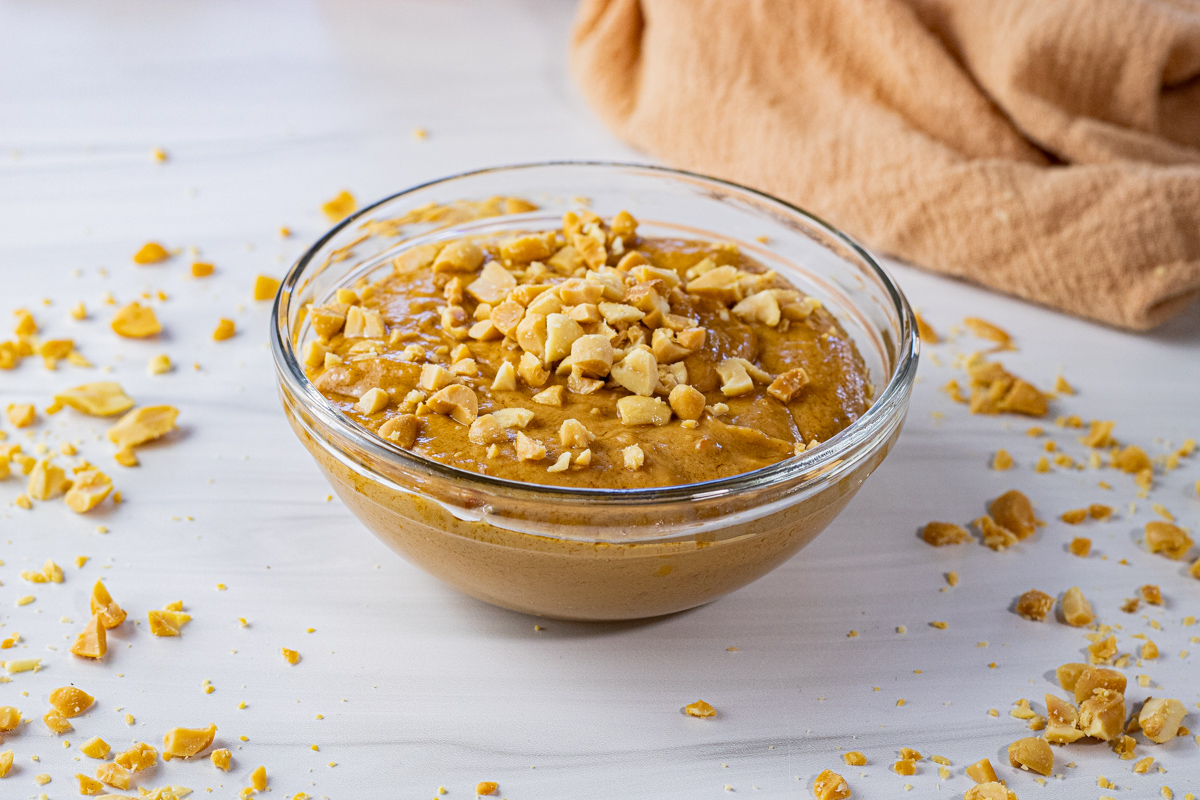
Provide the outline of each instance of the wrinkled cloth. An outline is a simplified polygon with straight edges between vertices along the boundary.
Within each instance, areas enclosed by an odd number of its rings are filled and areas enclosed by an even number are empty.
[[[1200,0],[582,0],[572,38],[572,70],[586,98],[607,125],[630,144],[673,165],[742,183],[781,197],[829,221],[874,249],[921,267],[1114,326],[1146,331],[1185,309],[1200,291]]]

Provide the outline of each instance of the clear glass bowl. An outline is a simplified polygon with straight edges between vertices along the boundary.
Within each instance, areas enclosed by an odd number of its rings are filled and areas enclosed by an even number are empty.
[[[906,414],[917,365],[918,345],[913,314],[895,282],[861,246],[824,222],[778,199],[725,181],[652,166],[579,162],[535,164],[488,169],[431,182],[386,198],[346,219],[315,244],[288,273],[274,304],[272,343],[283,405],[290,424],[344,502],[372,532],[403,557],[460,590],[492,604],[540,616],[582,620],[616,620],[662,615],[700,605],[744,586],[773,569],[815,538],[841,511],[893,446]],[[609,490],[524,484],[462,470],[415,455],[357,425],[335,409],[308,380],[297,354],[312,335],[305,312],[309,303],[326,303],[339,288],[384,275],[397,252],[424,242],[511,229],[538,230],[559,227],[562,212],[583,203],[606,218],[625,209],[638,218],[640,235],[732,242],[825,304],[856,342],[875,388],[872,408],[840,434],[798,456],[749,473],[703,483],[653,489]],[[487,198],[512,195],[537,203],[540,209],[417,231],[380,224],[427,204]]]

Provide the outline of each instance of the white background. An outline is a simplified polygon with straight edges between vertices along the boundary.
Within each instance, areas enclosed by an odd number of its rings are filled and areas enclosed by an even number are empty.
[[[1022,798],[1151,797],[1200,789],[1200,749],[1192,738],[1138,747],[1168,770],[1136,776],[1101,743],[1057,750],[1061,779],[1043,788],[1006,765],[1004,747],[1028,731],[1007,710],[1025,696],[1040,710],[1057,664],[1081,659],[1085,633],[1053,621],[1030,623],[1008,610],[1021,591],[1081,586],[1129,653],[1147,632],[1164,653],[1158,661],[1129,667],[1131,702],[1152,692],[1181,697],[1192,711],[1186,723],[1200,732],[1197,627],[1180,627],[1184,614],[1200,614],[1200,585],[1177,563],[1143,552],[1139,533],[1157,500],[1193,529],[1200,516],[1197,457],[1165,477],[1131,515],[1132,479],[1110,470],[1031,472],[1042,441],[1024,436],[1028,420],[970,417],[937,389],[951,376],[953,355],[985,345],[966,336],[926,351],[902,441],[847,511],[808,549],[765,579],[707,607],[652,622],[600,625],[536,621],[459,596],[390,554],[336,501],[281,417],[266,340],[267,304],[249,300],[255,273],[279,275],[326,226],[318,205],[345,187],[365,202],[430,178],[481,166],[557,158],[643,159],[607,134],[580,100],[566,72],[569,2],[9,2],[0,5],[0,331],[7,335],[11,309],[31,307],[47,335],[71,337],[99,369],[46,371],[36,358],[0,376],[0,402],[48,402],[53,390],[104,377],[102,365],[141,403],[175,403],[183,430],[162,444],[141,449],[141,468],[117,467],[99,421],[65,411],[33,428],[33,440],[0,423],[29,452],[35,442],[80,441],[81,454],[112,473],[127,502],[78,517],[57,502],[15,508],[22,481],[0,482],[0,635],[20,631],[25,642],[0,657],[43,656],[45,668],[0,685],[0,704],[16,704],[30,720],[0,744],[16,751],[17,767],[0,784],[0,797],[74,797],[79,743],[96,734],[120,748],[137,739],[157,744],[169,726],[218,724],[220,745],[239,748],[229,776],[203,762],[160,764],[140,785],[175,783],[229,797],[264,763],[276,797],[387,798],[471,797],[477,780],[496,780],[509,800],[657,797],[802,796],[818,771],[831,766],[847,776],[857,798],[876,798],[962,796],[965,765],[987,755]],[[1200,432],[1200,322],[1193,310],[1150,336],[1119,333],[896,265],[908,297],[941,332],[977,313],[1014,332],[1020,351],[1005,356],[1006,366],[1047,389],[1061,370],[1080,392],[1051,411],[1117,420],[1117,437],[1159,454]],[[982,513],[988,499],[1013,486],[1027,490],[1050,525],[1007,553],[972,545],[934,550],[915,536],[928,519],[967,521]],[[65,651],[86,618],[89,586],[100,575],[138,623],[113,634],[105,662],[88,664]],[[108,328],[107,290],[122,303],[161,288],[171,299],[154,304],[167,330],[157,342],[120,341]],[[98,698],[67,737],[52,737],[40,721],[50,689],[73,682]],[[129,256],[147,239],[199,250],[218,270],[207,280],[188,279],[186,252],[162,266],[134,267]],[[195,618],[178,640],[149,636],[145,612],[180,598]],[[943,782],[927,760],[911,779],[888,770],[900,745],[951,758],[953,777]],[[1094,501],[1120,507],[1116,520],[1070,529],[1056,515]],[[1167,606],[1125,615],[1119,604],[1147,582],[1161,585]],[[64,584],[28,586],[17,575],[50,557],[67,568]],[[1082,561],[1063,550],[1074,533],[1092,537],[1095,555]],[[179,365],[171,375],[148,377],[145,361],[164,351]],[[700,697],[717,706],[715,719],[685,718],[679,708]],[[218,344],[209,335],[221,315],[237,320],[238,337]],[[1001,445],[1018,461],[1007,474],[987,468]],[[865,751],[867,768],[842,768],[839,748]],[[1079,457],[1075,433],[1048,426],[1055,440]],[[78,299],[93,313],[84,323],[67,315]],[[283,663],[281,645],[301,651],[299,666]],[[959,572],[959,587],[943,592],[945,571]],[[169,162],[153,163],[152,147],[166,148]],[[1152,676],[1151,690],[1131,681],[1139,672]],[[1098,773],[1121,788],[1097,790]]]

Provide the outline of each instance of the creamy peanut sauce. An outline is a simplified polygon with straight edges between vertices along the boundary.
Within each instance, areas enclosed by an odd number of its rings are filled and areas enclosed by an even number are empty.
[[[869,408],[871,392],[866,368],[853,342],[831,313],[730,244],[639,237],[634,219],[623,212],[609,221],[582,211],[566,214],[561,231],[514,234],[415,247],[397,257],[391,275],[340,293],[335,302],[309,310],[318,338],[303,351],[310,378],[337,409],[364,427],[420,455],[465,470],[528,483],[601,488],[635,488],[690,484],[748,472],[790,457],[846,428]]]

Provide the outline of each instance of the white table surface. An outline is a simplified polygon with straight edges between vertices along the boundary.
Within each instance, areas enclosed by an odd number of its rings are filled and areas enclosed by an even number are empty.
[[[0,376],[0,405],[29,400],[44,408],[55,389],[110,376],[142,403],[176,403],[183,429],[168,442],[143,449],[140,469],[116,467],[98,421],[65,410],[26,433],[0,426],[23,445],[81,440],[81,454],[110,470],[127,502],[79,517],[57,502],[15,508],[24,481],[0,482],[0,635],[20,631],[24,643],[0,657],[43,656],[44,668],[0,685],[0,704],[16,704],[30,721],[0,743],[16,752],[17,766],[0,784],[0,797],[77,797],[72,773],[95,766],[76,747],[94,734],[121,748],[135,739],[159,744],[166,728],[217,723],[219,744],[237,749],[228,776],[204,762],[160,764],[141,784],[177,783],[228,798],[264,763],[276,797],[387,798],[472,797],[476,781],[497,780],[506,799],[759,796],[799,797],[826,766],[843,772],[860,798],[956,796],[971,784],[962,767],[987,755],[1022,798],[1157,797],[1161,786],[1200,793],[1200,746],[1190,737],[1138,748],[1166,767],[1141,776],[1099,743],[1057,751],[1062,777],[1043,788],[1006,765],[1005,746],[1029,732],[1007,710],[1022,696],[1041,709],[1058,663],[1081,659],[1085,633],[1055,622],[1029,623],[1008,610],[1021,591],[1081,586],[1128,653],[1144,631],[1160,645],[1161,659],[1129,667],[1131,701],[1153,693],[1181,697],[1200,731],[1199,627],[1181,627],[1184,614],[1200,614],[1200,582],[1139,546],[1139,531],[1160,501],[1193,530],[1200,515],[1197,456],[1158,480],[1150,500],[1137,500],[1131,477],[1108,470],[1032,472],[1042,442],[1024,436],[1027,420],[969,416],[937,389],[952,376],[952,355],[983,346],[966,336],[927,351],[901,442],[849,508],[808,550],[757,583],[704,608],[649,622],[597,625],[543,622],[464,598],[390,554],[340,505],[282,420],[266,340],[268,305],[249,300],[255,273],[279,275],[326,226],[318,205],[345,187],[365,202],[426,179],[485,165],[558,158],[639,159],[593,119],[565,73],[570,2],[51,2],[0,4],[0,321],[29,306],[48,335],[73,337],[99,369],[46,371],[35,358]],[[1200,322],[1195,310],[1150,336],[1119,333],[896,265],[907,295],[944,334],[966,314],[980,314],[1014,332],[1020,346],[1004,363],[1045,388],[1061,369],[1080,394],[1056,402],[1054,412],[1117,420],[1117,436],[1159,454],[1200,432]],[[915,536],[928,519],[972,520],[991,497],[1013,486],[1027,490],[1050,525],[1006,553],[972,545],[934,550]],[[103,664],[76,659],[66,651],[87,616],[88,588],[101,575],[138,623],[114,634]],[[171,299],[155,304],[167,330],[157,342],[121,341],[107,329],[106,290],[122,303],[161,288]],[[98,701],[66,737],[51,736],[41,722],[49,690],[74,682]],[[186,254],[160,266],[134,267],[129,256],[147,239],[198,251],[219,268],[209,280],[188,279]],[[148,635],[145,612],[181,598],[194,618],[177,640]],[[900,745],[951,758],[953,776],[944,782],[927,760],[910,779],[888,770]],[[1119,506],[1117,520],[1070,529],[1056,515],[1094,501]],[[1161,585],[1167,605],[1126,615],[1118,607],[1144,582]],[[63,584],[28,586],[17,574],[50,558],[67,568]],[[1063,550],[1073,533],[1092,536],[1096,555],[1081,561]],[[146,359],[166,351],[179,367],[170,375],[148,377]],[[699,697],[716,705],[716,719],[690,719],[679,709]],[[238,337],[216,344],[209,336],[220,315],[236,319]],[[1018,466],[1005,474],[987,468],[996,447],[1008,447]],[[840,749],[865,751],[868,767],[841,767]],[[1077,457],[1084,448],[1051,424],[1052,437]],[[93,312],[83,323],[67,315],[79,299]],[[297,667],[283,663],[281,645],[301,651]],[[962,576],[958,587],[944,592],[946,570]],[[169,162],[153,163],[151,148],[166,148]],[[1121,788],[1097,790],[1098,773]]]

